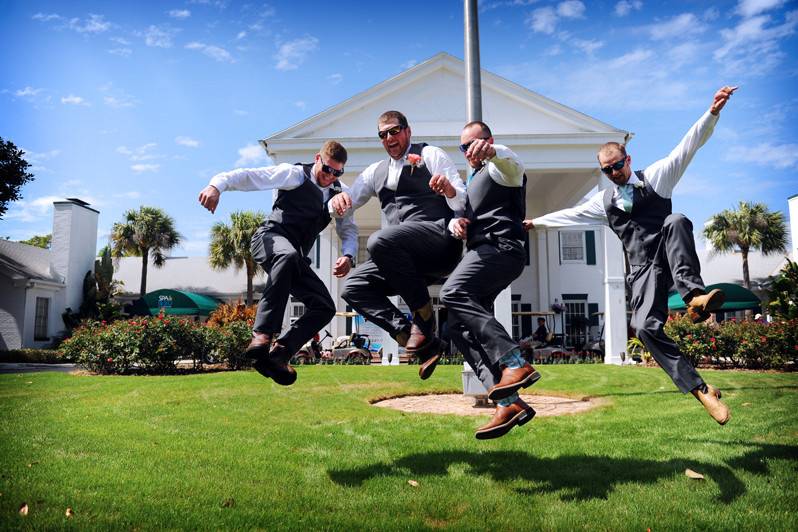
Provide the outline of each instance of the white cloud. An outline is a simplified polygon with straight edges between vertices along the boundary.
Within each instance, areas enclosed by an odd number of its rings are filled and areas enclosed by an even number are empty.
[[[651,50],[645,49],[637,49],[614,59],[609,62],[609,67],[617,69],[638,64],[650,58],[655,53]]]
[[[119,47],[119,48],[108,49],[108,53],[122,57],[128,57],[132,54],[132,50],[130,48]]]
[[[127,46],[131,44],[131,42],[121,37],[117,36],[113,37],[111,37],[110,40],[115,43],[123,46]]]
[[[294,104],[297,108],[304,110],[306,107],[306,102],[299,100],[301,101],[295,101]]]
[[[107,31],[111,28],[111,23],[105,20],[103,15],[90,14],[88,19],[84,21],[78,18],[73,18],[69,20],[68,25],[69,28],[79,33],[95,34]]]
[[[284,71],[297,69],[304,61],[309,54],[318,48],[318,39],[312,36],[306,36],[281,44],[275,56],[276,62],[275,69]]]
[[[732,146],[726,155],[727,160],[751,163],[773,167],[777,169],[785,169],[794,167],[798,167],[798,144],[781,144],[761,143],[754,146]]]
[[[48,22],[52,20],[60,20],[63,18],[59,15],[54,13],[46,14],[40,12],[33,15],[32,18],[34,20],[38,20],[44,22]]]
[[[665,21],[649,25],[647,29],[652,39],[657,40],[662,40],[667,39],[671,40],[682,39],[686,36],[704,32],[707,28],[693,13],[684,13],[675,16]]]
[[[585,10],[585,6],[580,0],[567,0],[558,4],[557,8],[557,12],[559,16],[567,18],[582,18]]]
[[[551,34],[554,32],[558,18],[555,10],[551,7],[542,7],[534,10],[526,19],[526,23],[534,32],[539,33]]]
[[[751,17],[772,9],[780,7],[785,3],[785,0],[740,0],[736,9],[737,13],[744,17]]]
[[[228,51],[220,47],[197,42],[191,42],[185,46],[186,49],[199,51],[216,61],[233,63],[235,61]]]
[[[43,218],[49,218],[52,207],[54,201],[60,201],[65,198],[61,196],[43,196],[30,201],[20,200],[11,203],[7,211],[4,216],[4,220],[15,220],[21,222],[34,222],[39,221]]]
[[[36,96],[44,90],[40,88],[35,88],[27,86],[22,89],[19,89],[13,93],[15,96],[25,98],[31,98]]]
[[[137,173],[152,172],[157,172],[161,166],[158,164],[147,164],[141,163],[139,164],[135,164],[130,167],[132,171]]]
[[[125,146],[121,146],[117,147],[116,152],[128,157],[132,161],[142,161],[156,159],[161,157],[159,154],[153,153],[158,144],[154,143],[148,143],[146,144],[132,149]]]
[[[119,92],[118,94],[114,95],[110,95],[104,96],[103,100],[106,105],[113,108],[122,108],[133,107],[137,102],[132,96],[128,95],[123,92]]]
[[[239,40],[240,40],[246,37],[247,36],[247,32],[245,31],[241,31],[237,34],[236,39]]]
[[[336,85],[340,83],[343,79],[343,75],[339,73],[333,73],[327,77],[328,82],[331,84]]]
[[[193,148],[197,148],[200,144],[199,141],[189,137],[181,136],[175,137],[175,142],[180,145]]]
[[[794,34],[798,23],[798,11],[786,12],[783,24],[773,25],[771,15],[761,15],[745,19],[732,29],[724,29],[720,32],[725,44],[714,52],[714,59],[724,64],[729,73],[756,75],[766,74],[778,65],[786,55],[780,48],[779,41]]]
[[[82,97],[71,94],[65,97],[61,97],[61,103],[71,105],[90,106],[90,103],[83,98]]]
[[[249,144],[238,150],[239,157],[234,165],[236,168],[249,167],[262,163],[266,165],[272,164],[271,160],[264,149],[259,144]]]
[[[588,55],[592,55],[594,51],[599,49],[604,46],[605,43],[602,41],[593,40],[575,39],[571,39],[569,42],[575,47],[583,52]]]
[[[169,11],[168,14],[170,17],[178,19],[185,19],[191,16],[191,12],[186,9],[175,9]]]
[[[148,46],[153,47],[170,48],[172,45],[172,37],[175,32],[173,29],[152,25],[144,32],[145,44]]]
[[[632,11],[638,11],[642,9],[643,2],[639,0],[622,0],[616,3],[614,11],[617,16],[622,17],[628,15]]]
[[[418,64],[418,61],[414,59],[411,59],[400,65],[400,68],[405,69],[409,69],[413,67],[417,64]]]

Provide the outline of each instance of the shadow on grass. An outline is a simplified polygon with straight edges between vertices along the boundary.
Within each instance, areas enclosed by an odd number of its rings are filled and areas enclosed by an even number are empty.
[[[423,454],[411,454],[387,464],[376,464],[348,470],[332,470],[327,472],[334,483],[349,487],[357,487],[373,477],[390,476],[418,479],[428,476],[447,476],[451,465],[467,465],[472,476],[488,476],[498,482],[522,480],[536,485],[517,489],[519,493],[527,495],[562,492],[561,500],[606,499],[618,484],[653,484],[662,479],[683,475],[687,467],[704,474],[707,479],[716,483],[720,491],[719,502],[730,503],[746,492],[745,484],[734,474],[737,469],[756,474],[768,474],[767,459],[775,458],[796,460],[798,446],[755,445],[755,449],[722,465],[677,459],[659,461],[640,458],[622,458],[602,456],[569,455],[552,458],[542,458],[522,452],[495,451],[482,453],[465,451],[445,451]]]
[[[677,389],[661,389],[657,390],[643,390],[631,392],[615,392],[600,394],[590,394],[590,397],[604,397],[627,396],[645,396],[659,394],[684,395],[687,396],[688,394],[683,393]],[[720,386],[722,392],[728,391],[759,390],[798,390],[798,385],[777,385],[773,386]]]

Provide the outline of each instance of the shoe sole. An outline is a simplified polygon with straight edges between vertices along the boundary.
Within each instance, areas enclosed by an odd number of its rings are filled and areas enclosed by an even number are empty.
[[[297,372],[289,373],[284,377],[281,372],[276,372],[271,368],[269,367],[268,360],[259,359],[253,366],[256,371],[263,376],[271,379],[278,384],[284,386],[288,386],[293,384],[297,379]]]
[[[536,383],[542,376],[535,370],[523,380],[516,383],[499,388],[495,386],[490,392],[488,396],[488,400],[499,400],[510,396],[522,388],[526,388]]]
[[[721,291],[715,288],[712,292],[703,310],[706,312],[713,312],[721,308],[725,301],[725,294]]]
[[[503,424],[484,431],[477,431],[475,434],[476,439],[482,440],[499,438],[507,433],[516,426],[521,426],[529,422],[534,418],[536,413],[531,407],[527,410],[525,410],[517,414],[507,422]]]
[[[436,353],[427,358],[424,362],[422,362],[419,368],[419,375],[420,379],[425,380],[431,376],[435,369],[440,359],[440,352],[443,344],[436,338],[428,344],[415,352],[409,352],[416,356],[423,356],[423,353],[428,352]]]

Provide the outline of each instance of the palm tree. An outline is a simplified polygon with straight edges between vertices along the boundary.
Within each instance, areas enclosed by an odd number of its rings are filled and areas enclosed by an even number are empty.
[[[175,229],[174,220],[162,210],[158,208],[142,206],[139,210],[128,210],[124,215],[125,221],[113,224],[111,236],[112,253],[115,259],[125,256],[142,256],[142,267],[140,293],[140,298],[145,295],[146,289],[148,258],[152,257],[153,262],[156,267],[162,267],[166,259],[165,253],[178,245],[182,237]]]
[[[228,267],[232,264],[238,271],[245,266],[247,279],[247,298],[246,303],[249,307],[253,302],[253,279],[257,271],[256,264],[251,255],[250,244],[253,235],[260,225],[264,223],[266,217],[262,212],[236,211],[231,214],[231,221],[230,225],[220,222],[215,223],[211,229],[211,239],[209,247],[209,262],[212,268],[219,270]]]
[[[765,255],[786,252],[786,227],[783,214],[778,211],[770,212],[764,203],[740,202],[737,210],[725,210],[713,216],[706,225],[703,231],[704,237],[710,242],[714,249],[714,253],[724,253],[733,252],[737,247],[741,251],[743,266],[743,279],[744,285],[747,289],[751,289],[748,262],[748,254],[750,250],[760,250]]]

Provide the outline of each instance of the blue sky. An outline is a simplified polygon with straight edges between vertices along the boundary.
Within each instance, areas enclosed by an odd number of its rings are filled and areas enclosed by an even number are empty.
[[[0,236],[16,240],[51,232],[53,199],[76,196],[87,200],[100,211],[99,246],[105,245],[112,224],[128,209],[146,205],[162,207],[173,217],[186,242],[175,255],[205,255],[210,224],[228,219],[231,210],[264,208],[261,195],[239,194],[223,202],[213,217],[196,203],[197,193],[215,172],[265,163],[256,140],[292,125],[442,51],[463,58],[462,1],[346,2],[275,1],[267,3],[205,0],[145,2],[53,2],[0,0],[0,65],[0,135],[25,150],[37,179],[22,188],[23,200],[13,203],[0,224]],[[577,1],[483,0],[479,6],[482,67],[598,119],[636,133],[629,150],[637,168],[664,156],[707,107],[716,88],[728,83],[742,87],[724,111],[713,137],[697,156],[675,192],[675,210],[686,213],[698,227],[713,214],[742,200],[760,201],[786,214],[788,197],[798,192],[798,40],[798,3],[778,0],[710,1]]]

